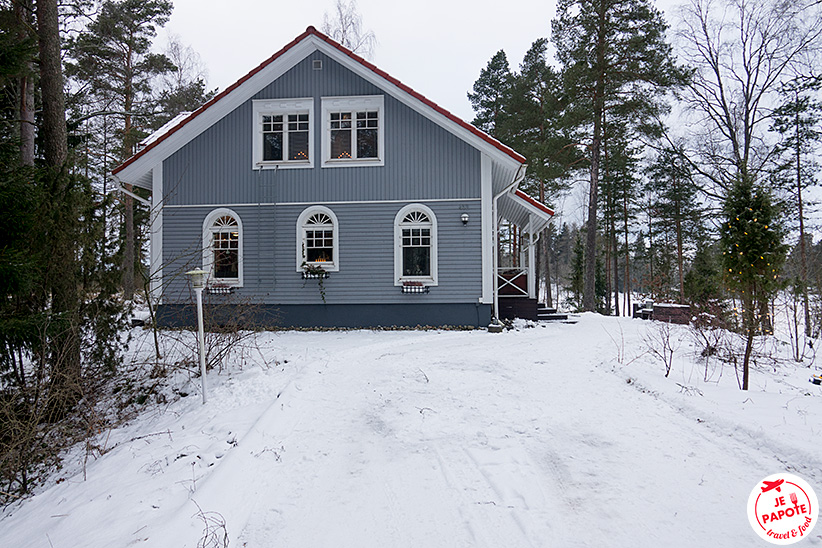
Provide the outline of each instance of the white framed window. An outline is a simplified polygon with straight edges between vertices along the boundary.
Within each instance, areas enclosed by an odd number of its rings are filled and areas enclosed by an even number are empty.
[[[314,151],[313,126],[313,98],[304,99],[270,99],[253,101],[253,138],[252,169],[262,169],[278,167],[289,168],[313,168]]]
[[[395,217],[394,230],[395,250],[394,255],[395,285],[401,285],[405,282],[420,282],[428,286],[437,285],[438,278],[437,222],[433,210],[421,204],[411,204],[402,208]]]
[[[302,271],[304,265],[319,267],[330,272],[339,271],[339,228],[336,216],[332,210],[323,206],[312,206],[303,211],[297,221],[297,258],[296,267],[298,272]]]
[[[354,97],[322,97],[323,134],[322,145],[323,167],[384,166],[384,152],[385,148],[384,133],[385,124],[384,115],[384,96],[356,96]]]
[[[208,283],[217,283],[239,287],[243,285],[243,235],[241,218],[233,211],[226,208],[220,208],[209,213],[203,224],[203,268],[208,274]]]

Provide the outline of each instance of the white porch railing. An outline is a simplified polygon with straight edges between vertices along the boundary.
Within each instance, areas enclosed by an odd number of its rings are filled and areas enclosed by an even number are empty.
[[[501,267],[497,269],[498,297],[529,297],[528,274],[528,267]]]

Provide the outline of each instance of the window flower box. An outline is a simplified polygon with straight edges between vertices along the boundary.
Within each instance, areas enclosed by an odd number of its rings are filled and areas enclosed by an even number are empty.
[[[233,293],[236,287],[230,285],[222,284],[212,284],[207,287],[206,291],[210,294],[225,294],[225,295]]]
[[[407,294],[425,294],[429,293],[429,287],[424,285],[423,282],[417,281],[407,281],[402,283],[402,293]]]
[[[314,279],[325,279],[329,278],[329,273],[326,271],[319,272],[315,271],[304,271],[301,273],[301,277],[303,280]]]

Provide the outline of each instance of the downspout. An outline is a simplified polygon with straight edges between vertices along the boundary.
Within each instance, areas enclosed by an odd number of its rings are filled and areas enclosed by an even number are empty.
[[[509,192],[516,187],[525,175],[526,164],[521,164],[512,182],[500,192],[493,197],[492,204],[492,231],[494,242],[492,266],[493,270],[492,276],[493,282],[493,303],[494,309],[493,311],[492,324],[500,325],[499,317],[498,274],[498,247],[499,243],[498,238],[498,200],[505,194]]]
[[[529,214],[529,218],[528,229],[529,233],[528,244],[528,266],[527,277],[529,298],[538,298],[538,286],[536,273],[537,269],[536,260],[536,244],[539,240],[539,235],[535,235],[533,230],[534,222],[533,214]]]
[[[158,198],[155,211],[155,197],[154,192],[156,189],[152,183],[152,194],[149,201],[126,189],[123,185],[123,183],[116,174],[112,173],[110,175],[114,185],[113,191],[118,191],[129,196],[133,199],[147,207],[149,211],[149,235],[150,249],[148,277],[147,281],[148,285],[148,291],[146,296],[149,307],[152,323],[156,326],[155,310],[151,302],[152,297],[157,299],[155,304],[159,304],[159,298],[155,294],[159,292],[155,287],[154,275],[156,274],[155,267],[155,261],[157,250],[157,242],[155,242],[155,232],[157,216],[162,205],[162,198]],[[160,356],[159,347],[155,339],[155,345],[156,355]],[[162,257],[158,260],[162,265]]]

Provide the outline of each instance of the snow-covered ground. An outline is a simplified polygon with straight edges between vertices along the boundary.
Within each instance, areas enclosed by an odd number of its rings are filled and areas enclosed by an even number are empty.
[[[788,470],[804,478],[822,495],[822,387],[808,383],[812,371],[805,365],[759,360],[749,393],[739,391],[734,370],[696,356],[686,328],[674,328],[673,337],[682,339],[670,376],[646,349],[645,339],[658,339],[652,322],[584,314],[576,324],[523,324],[500,335],[477,331],[375,331],[262,333],[256,337],[256,362],[249,357],[209,374],[209,402],[202,406],[196,378],[183,387],[190,395],[150,410],[118,430],[101,433],[96,442],[107,450],[81,466],[83,451],[70,454],[60,478],[31,498],[6,509],[0,524],[0,545],[11,547],[196,547],[206,534],[228,535],[231,547],[692,547],[769,546],[752,531],[745,512],[749,493],[764,476]],[[822,546],[822,531],[817,528],[803,545]],[[789,356],[789,348],[772,342],[771,353]],[[147,330],[134,343],[146,343]]]

